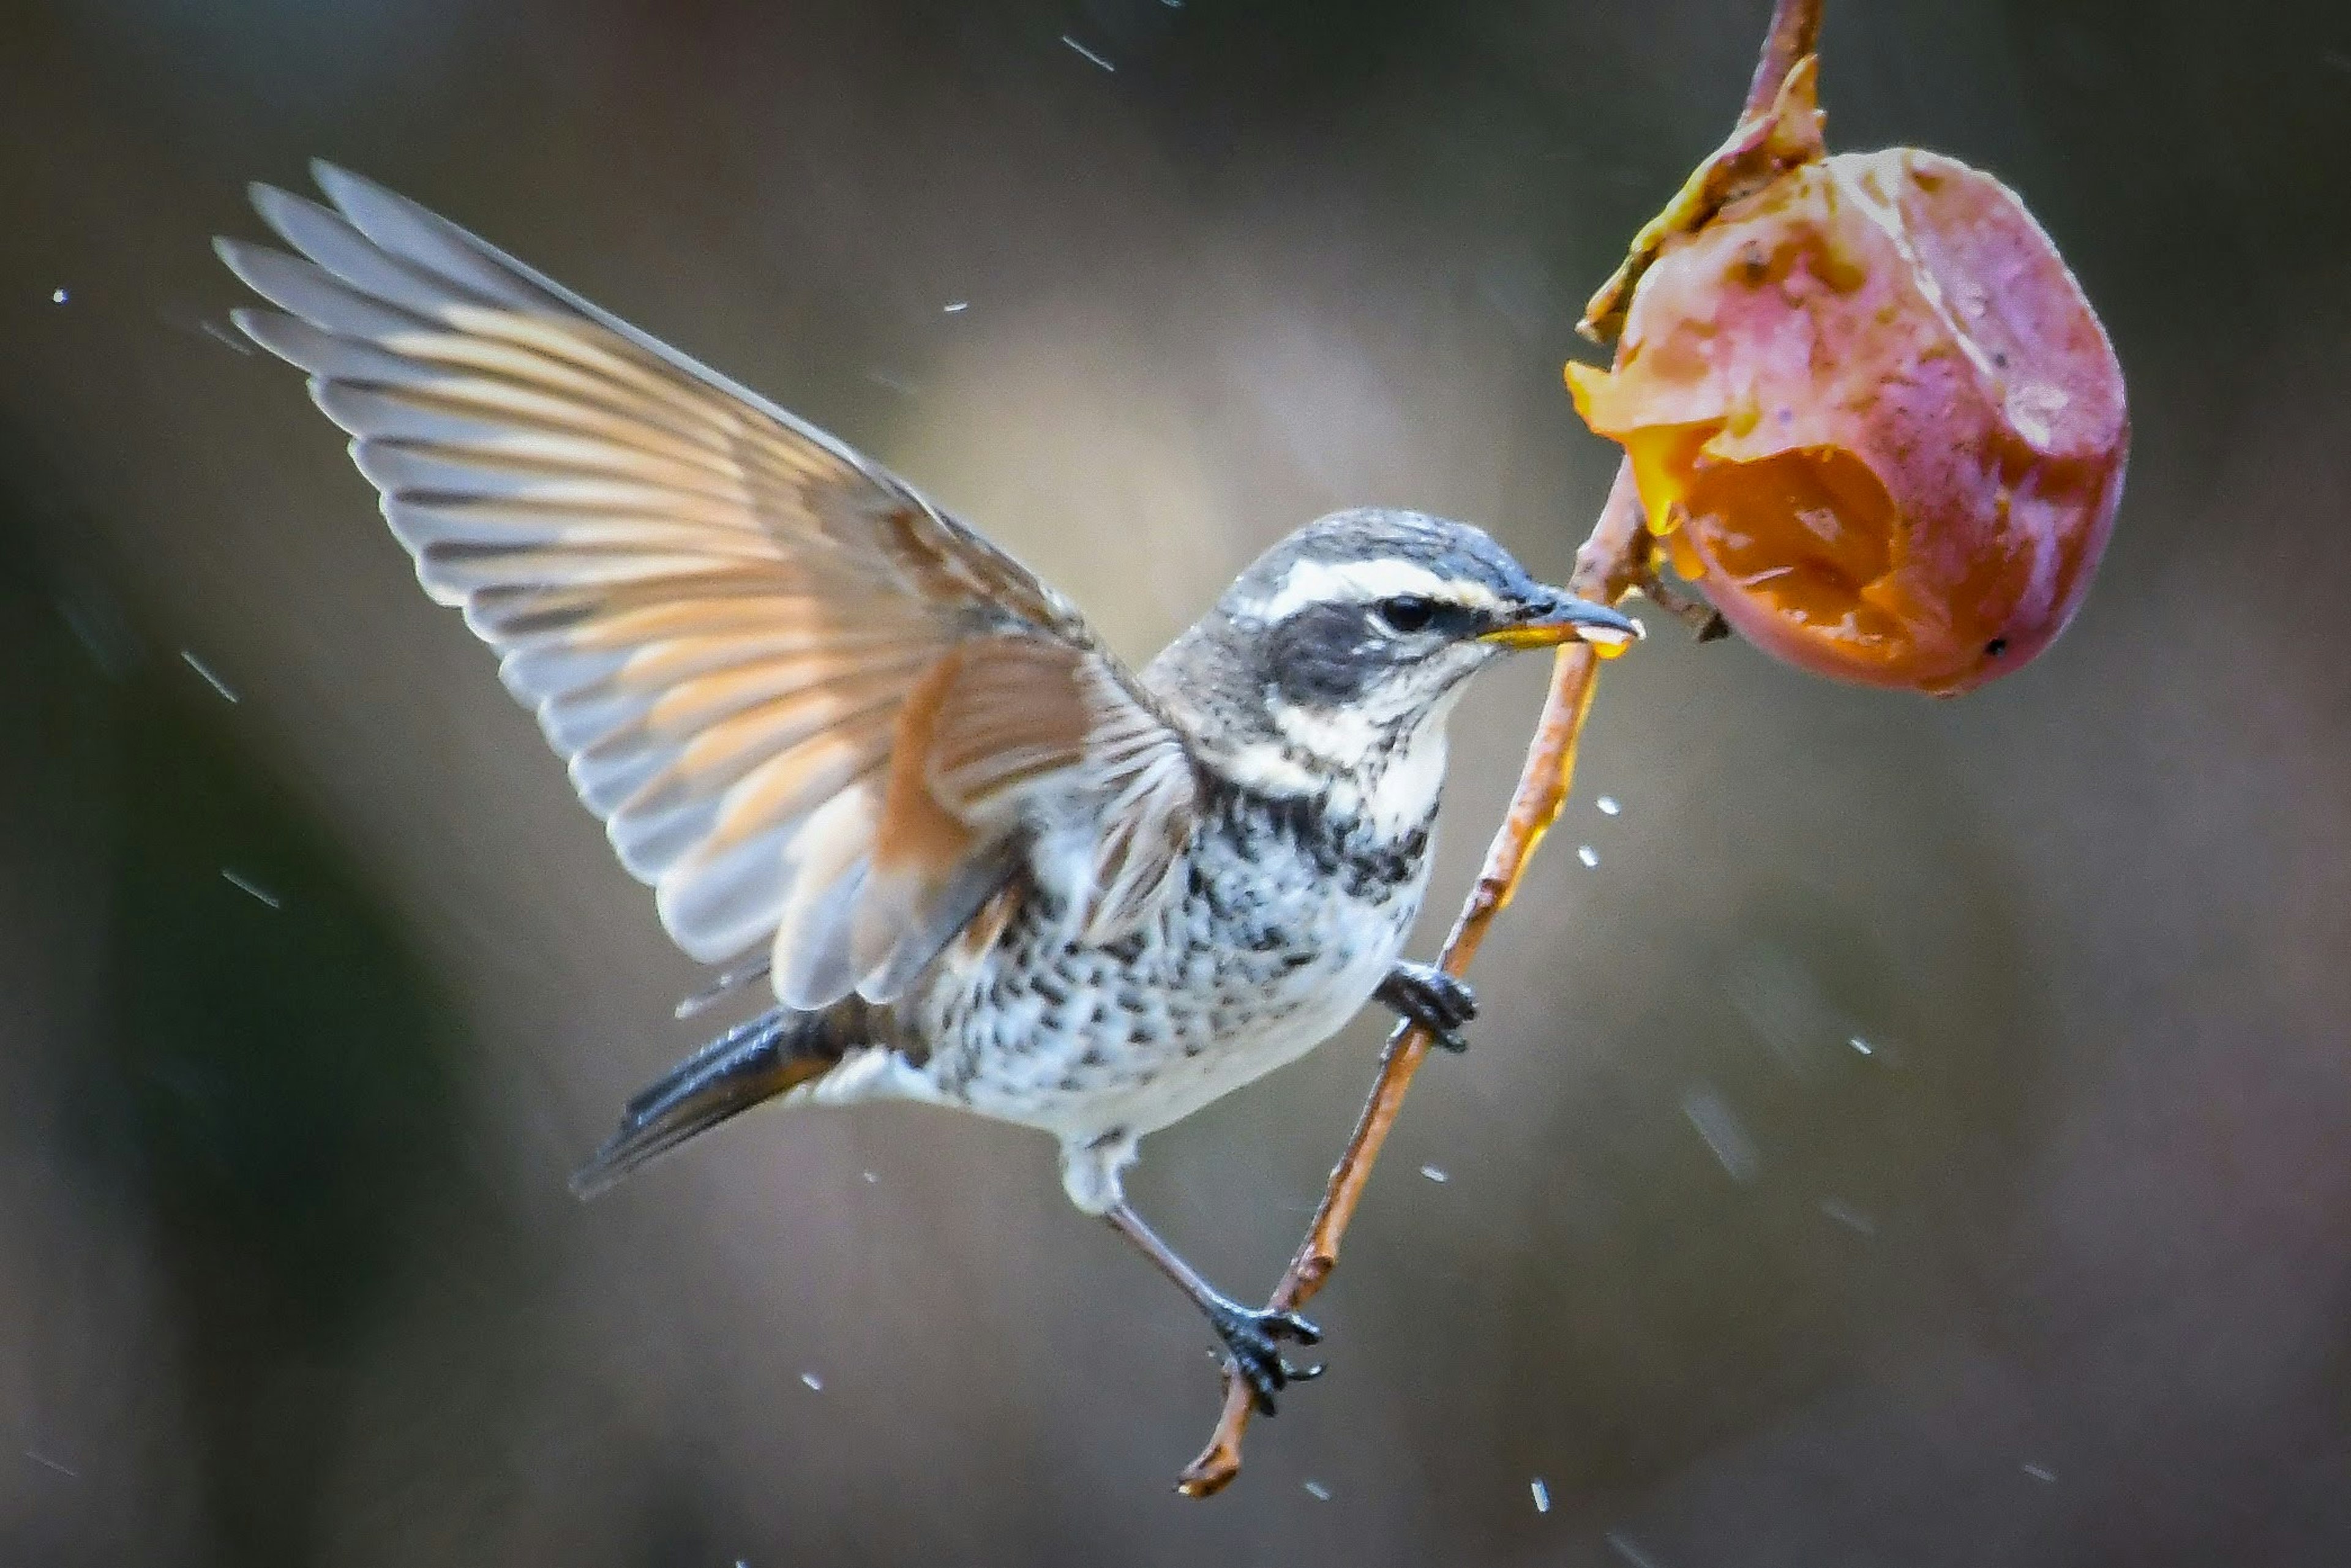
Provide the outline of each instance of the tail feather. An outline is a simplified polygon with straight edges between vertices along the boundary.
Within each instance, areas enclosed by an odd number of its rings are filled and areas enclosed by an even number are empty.
[[[839,1062],[851,1043],[830,1013],[797,1013],[777,1008],[735,1027],[704,1047],[627,1102],[617,1132],[569,1178],[570,1190],[581,1199],[591,1198],[674,1147],[753,1107],[820,1076]]]

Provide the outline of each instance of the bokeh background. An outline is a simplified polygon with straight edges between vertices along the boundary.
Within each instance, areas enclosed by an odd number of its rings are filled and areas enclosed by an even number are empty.
[[[260,234],[240,192],[325,154],[390,183],[872,452],[1026,556],[1141,657],[1284,529],[1343,503],[1403,503],[1488,523],[1541,572],[1563,573],[1612,468],[1558,385],[1581,299],[1734,113],[1768,7],[1761,0],[1018,0],[987,5],[587,0],[19,0],[0,20],[0,1555],[26,1564],[1625,1564],[1632,1568],[2351,1563],[2351,16],[2338,5],[2093,0],[1832,4],[1823,77],[1834,145],[1924,144],[1991,168],[2024,192],[2105,316],[2131,380],[2137,459],[2105,572],[2072,632],[2027,673],[1949,705],[1840,688],[1668,635],[1608,672],[1570,814],[1485,957],[1474,1050],[1426,1071],[1318,1313],[1332,1373],[1254,1431],[1243,1480],[1207,1506],[1167,1490],[1207,1428],[1217,1383],[1190,1309],[1060,1195],[1042,1138],[914,1109],[757,1117],[584,1208],[562,1186],[626,1093],[706,1033],[668,1013],[697,984],[457,619],[429,605],[295,374],[229,341],[213,233]],[[1375,1019],[1151,1145],[1134,1190],[1176,1241],[1240,1295],[1270,1285],[1372,1076]],[[1525,660],[1462,707],[1430,948],[1505,796],[1544,672]]]

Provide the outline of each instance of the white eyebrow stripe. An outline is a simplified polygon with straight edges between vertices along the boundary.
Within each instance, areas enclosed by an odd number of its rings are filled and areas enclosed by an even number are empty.
[[[1267,623],[1279,622],[1309,604],[1340,601],[1369,602],[1390,597],[1418,596],[1478,611],[1500,608],[1500,598],[1479,582],[1441,576],[1414,562],[1393,559],[1333,562],[1308,559],[1293,562],[1271,594],[1242,607],[1245,613]]]

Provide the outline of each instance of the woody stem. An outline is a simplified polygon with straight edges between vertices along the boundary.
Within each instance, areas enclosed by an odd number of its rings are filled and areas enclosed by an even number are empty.
[[[1495,918],[1507,906],[1542,838],[1566,800],[1577,747],[1593,695],[1598,659],[1588,646],[1571,643],[1560,649],[1546,704],[1507,814],[1491,841],[1481,871],[1440,954],[1438,966],[1457,977],[1466,970]],[[1270,1298],[1273,1310],[1294,1311],[1317,1292],[1337,1262],[1339,1246],[1415,1074],[1427,1053],[1431,1037],[1417,1025],[1405,1025],[1390,1039],[1374,1088],[1328,1182],[1308,1234]],[[1580,597],[1611,604],[1642,583],[1649,570],[1650,538],[1629,464],[1621,465],[1599,518],[1579,553],[1571,586]],[[1777,0],[1741,119],[1767,112],[1792,68],[1817,47],[1823,0]],[[1207,1446],[1179,1479],[1178,1490],[1196,1499],[1213,1495],[1239,1474],[1241,1439],[1252,1409],[1249,1389],[1228,1373],[1218,1422]]]
[[[1457,977],[1465,972],[1495,919],[1508,905],[1537,848],[1567,799],[1575,752],[1595,687],[1597,657],[1590,646],[1571,643],[1556,654],[1552,685],[1506,818],[1489,844],[1484,865],[1438,956],[1438,967]],[[1374,1089],[1327,1186],[1308,1234],[1270,1300],[1272,1311],[1295,1311],[1317,1292],[1337,1262],[1339,1248],[1380,1151],[1432,1041],[1425,1028],[1406,1023],[1390,1038]],[[1582,549],[1569,586],[1579,597],[1612,604],[1637,584],[1647,553],[1644,515],[1628,465],[1621,466],[1599,520]],[[1253,1407],[1249,1387],[1228,1374],[1221,1416],[1206,1449],[1184,1472],[1177,1490],[1193,1498],[1212,1495],[1239,1473],[1240,1440]]]
[[[1783,79],[1799,60],[1816,52],[1824,0],[1776,0],[1767,37],[1750,83],[1741,118],[1750,120],[1767,111],[1772,107]]]

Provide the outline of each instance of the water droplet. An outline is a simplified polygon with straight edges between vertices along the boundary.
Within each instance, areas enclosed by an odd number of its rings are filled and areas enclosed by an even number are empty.
[[[1621,810],[1620,804],[1614,797],[1603,795],[1595,801],[1597,808],[1604,815],[1614,817],[1619,814]]]
[[[1876,1229],[1875,1221],[1835,1197],[1822,1199],[1819,1207],[1823,1215],[1865,1237],[1874,1236]]]
[[[69,298],[68,290],[63,287],[54,289],[50,297],[52,304],[62,305],[68,303]]]
[[[1635,1568],[1659,1568],[1654,1559],[1638,1550],[1629,1539],[1621,1532],[1610,1531],[1604,1536],[1606,1543]]]
[[[1531,1492],[1535,1509],[1538,1513],[1547,1514],[1550,1510],[1551,1501],[1546,1484],[1541,1478],[1534,1478],[1531,1482]]]
[[[273,910],[282,908],[282,902],[279,897],[267,892],[231,869],[222,868],[221,874],[224,879]]]
[[[1106,72],[1114,73],[1116,67],[1111,62],[1071,36],[1063,34],[1061,40],[1065,45],[1083,57]]]
[[[1420,1167],[1420,1174],[1429,1181],[1441,1185],[1448,1181],[1449,1177],[1447,1172],[1433,1165],[1425,1165]]]
[[[98,593],[76,588],[62,589],[55,599],[58,613],[100,670],[110,678],[120,680],[138,661],[138,650],[120,614],[108,600]]]
[[[878,1176],[874,1171],[868,1170],[862,1172],[862,1179],[868,1184],[874,1184],[878,1182]]]
[[[235,704],[240,700],[236,693],[217,674],[190,651],[183,650],[181,655],[184,663],[211,685],[226,701]]]
[[[1848,1043],[1852,1048],[1864,1056],[1874,1055],[1874,1047],[1862,1037],[1856,1035],[1849,1038]]]
[[[1855,1031],[1855,1020],[1839,1008],[1807,967],[1792,954],[1769,945],[1756,945],[1739,955],[1727,967],[1722,984],[1727,998],[1785,1070],[1801,1077],[1831,1058],[1831,1041],[1841,1040]]]
[[[1754,1181],[1759,1174],[1760,1163],[1754,1144],[1720,1096],[1709,1086],[1701,1083],[1690,1089],[1684,1096],[1680,1108],[1728,1174],[1741,1185]]]
[[[199,322],[199,329],[206,336],[242,355],[250,357],[254,350],[249,343],[212,320],[205,319]]]
[[[1583,845],[1578,847],[1577,855],[1579,860],[1586,868],[1595,868],[1599,862],[1599,858],[1594,848],[1589,845]]]
[[[823,1384],[819,1375],[811,1372],[805,1372],[800,1375],[800,1381],[811,1391],[822,1391]]]
[[[968,309],[969,304],[968,300],[957,300],[946,304],[944,308],[944,312],[949,314],[961,313]]]
[[[1302,1483],[1303,1490],[1311,1496],[1321,1501],[1329,1501],[1332,1494],[1327,1487],[1318,1481],[1310,1479]]]

